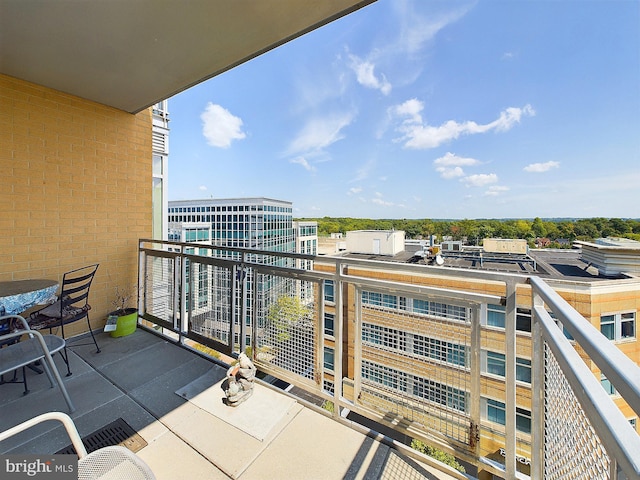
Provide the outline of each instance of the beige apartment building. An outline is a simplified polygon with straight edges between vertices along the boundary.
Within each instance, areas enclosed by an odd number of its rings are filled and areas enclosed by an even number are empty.
[[[432,443],[451,449],[459,458],[471,462],[480,457],[504,464],[506,407],[507,303],[507,287],[499,279],[502,274],[518,278],[515,290],[515,339],[516,450],[518,470],[529,475],[532,455],[532,293],[525,280],[529,275],[541,277],[588,321],[636,363],[640,365],[640,350],[636,322],[640,308],[640,277],[624,271],[626,264],[632,271],[634,259],[640,258],[640,244],[627,244],[628,262],[618,261],[622,269],[604,275],[592,261],[586,261],[581,250],[506,253],[473,251],[452,252],[436,259],[417,251],[406,251],[394,256],[376,256],[377,262],[356,263],[359,258],[372,259],[371,253],[346,253],[340,256],[345,274],[354,277],[401,283],[418,289],[414,296],[409,289],[397,291],[356,286],[359,282],[347,283],[342,294],[344,329],[342,337],[342,359],[343,395],[360,407],[371,410],[369,417],[401,431],[404,424],[408,436],[412,435],[412,425],[417,424],[430,433]],[[334,385],[333,353],[336,348],[334,332],[335,307],[333,285],[329,281],[329,289],[325,288],[325,385]],[[638,417],[617,393],[610,383],[578,347],[578,351],[628,420],[637,429]],[[442,289],[450,296],[438,299],[419,292],[420,287]],[[438,265],[436,276],[433,269],[416,267],[415,263]],[[493,477],[477,465],[480,479]],[[319,260],[315,268],[322,271],[332,271]],[[481,295],[471,302],[465,295]],[[482,300],[488,295],[496,300]]]

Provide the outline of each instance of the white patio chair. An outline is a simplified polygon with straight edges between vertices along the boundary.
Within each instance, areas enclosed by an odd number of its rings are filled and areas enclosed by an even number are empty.
[[[154,474],[142,459],[125,447],[117,446],[104,447],[88,454],[72,419],[67,414],[60,412],[48,412],[35,417],[5,431],[0,433],[0,442],[33,426],[48,420],[56,420],[61,422],[70,438],[78,456],[78,480],[155,480]]]
[[[20,324],[17,330],[0,335],[0,345],[4,345],[0,349],[0,375],[22,368],[23,372],[24,394],[28,393],[26,375],[24,367],[40,360],[53,389],[55,378],[71,413],[75,410],[68,393],[63,383],[57,368],[52,358],[52,354],[64,348],[66,340],[55,335],[42,335],[39,331],[31,330],[26,320],[18,315],[2,316],[0,319],[6,323],[14,321]],[[27,337],[21,341],[11,342],[23,336]]]

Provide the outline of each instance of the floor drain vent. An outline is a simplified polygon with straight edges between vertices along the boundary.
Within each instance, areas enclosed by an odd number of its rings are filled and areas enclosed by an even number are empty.
[[[120,445],[125,447],[135,453],[147,445],[147,442],[129,425],[122,419],[122,418],[118,418],[117,420],[82,438],[83,443],[88,453],[90,453],[101,448],[109,446]],[[76,454],[74,446],[70,445],[56,453],[58,454]]]

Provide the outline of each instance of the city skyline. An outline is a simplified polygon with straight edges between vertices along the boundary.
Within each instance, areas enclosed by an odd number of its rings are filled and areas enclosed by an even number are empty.
[[[430,218],[486,218],[639,217],[640,182],[640,9],[637,2],[392,2],[381,0],[169,99],[170,118],[169,199],[269,197],[293,202],[295,217]]]

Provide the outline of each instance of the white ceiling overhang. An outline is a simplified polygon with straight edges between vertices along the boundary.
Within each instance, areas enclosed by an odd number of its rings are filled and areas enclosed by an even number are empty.
[[[196,0],[180,1],[158,0],[0,0],[0,73],[8,75],[130,112],[134,113],[238,65],[282,44],[375,1],[335,0]]]

